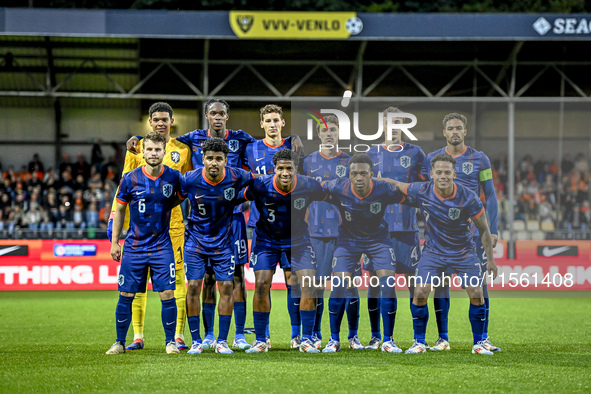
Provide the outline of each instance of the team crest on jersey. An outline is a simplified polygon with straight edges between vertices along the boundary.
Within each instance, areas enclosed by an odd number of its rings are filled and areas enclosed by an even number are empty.
[[[466,162],[462,164],[462,172],[466,174],[466,175],[470,175],[473,171],[473,164],[469,162]]]
[[[173,186],[170,184],[164,184],[162,187],[162,191],[164,196],[167,198],[171,196],[173,192]]]
[[[340,177],[344,177],[346,174],[346,167],[342,165],[337,165],[335,171],[336,175]]]
[[[376,203],[372,203],[370,206],[370,212],[374,214],[378,214],[381,210],[381,203],[377,202]]]
[[[305,206],[305,198],[299,198],[295,200],[294,201],[294,207],[299,210],[303,209]]]
[[[119,286],[123,286],[125,281],[124,275],[120,274],[118,278],[118,282]]]
[[[171,160],[175,163],[179,163],[181,157],[179,152],[175,151],[172,151],[171,154]]]
[[[229,150],[232,152],[234,152],[238,151],[239,147],[239,141],[237,140],[229,140],[228,143]]]
[[[404,168],[406,168],[410,167],[411,163],[411,158],[408,156],[403,156],[401,157],[400,158],[400,165]]]
[[[455,220],[459,218],[460,216],[460,210],[457,208],[450,208],[448,212],[448,216],[453,220]]]
[[[231,200],[235,197],[235,189],[233,188],[229,188],[224,190],[224,195],[225,199],[230,201]]]

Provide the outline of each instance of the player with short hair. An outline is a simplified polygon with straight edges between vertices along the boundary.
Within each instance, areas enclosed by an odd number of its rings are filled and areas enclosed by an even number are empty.
[[[492,244],[494,249],[498,241],[498,206],[490,161],[485,154],[466,145],[464,141],[467,133],[467,119],[464,115],[457,113],[450,113],[443,118],[443,134],[447,142],[447,146],[428,154],[421,171],[421,178],[428,180],[431,169],[430,160],[440,153],[447,153],[456,159],[456,182],[470,189],[479,196],[484,192],[486,211],[490,224],[490,231],[492,235]],[[439,334],[439,338],[436,344],[430,350],[446,350],[450,349],[448,331],[448,317],[450,304],[449,285],[435,288],[434,303]],[[491,343],[488,337],[489,305],[488,291],[485,284],[484,291],[486,313],[484,346],[491,351],[500,351],[501,349]],[[487,265],[485,249],[481,242],[481,238],[476,227],[472,225],[472,231],[476,245],[476,250],[482,267]]]
[[[166,141],[166,154],[163,160],[163,164],[171,168],[179,171],[183,174],[192,169],[191,160],[191,153],[187,146],[170,137],[170,128],[174,124],[173,109],[167,102],[156,102],[149,107],[149,123],[153,132],[157,132],[163,135]],[[178,311],[175,338],[178,348],[182,350],[188,348],[184,341],[184,330],[186,319],[186,288],[184,270],[183,252],[185,231],[181,206],[174,208],[171,214],[170,232],[175,258],[176,279],[175,297]],[[134,342],[128,346],[126,350],[138,350],[144,348],[144,325],[147,297],[145,292],[139,292],[135,297],[132,308],[134,338]],[[139,154],[126,154],[123,175],[135,169],[146,165],[146,161],[142,157],[141,145],[138,146]],[[129,215],[125,215],[124,228],[128,228]],[[109,229],[112,228],[114,213],[113,209],[109,223]],[[116,207],[116,200],[114,199],[112,206]],[[108,235],[110,240],[110,229]]]
[[[237,168],[227,167],[229,148],[221,138],[211,138],[202,143],[203,165],[188,173],[182,178],[183,194],[188,194],[191,205],[191,215],[189,221],[185,246],[185,255],[188,281],[187,312],[192,338],[192,346],[188,353],[199,354],[203,349],[200,334],[200,316],[201,310],[200,295],[202,284],[206,269],[210,268],[215,276],[220,296],[218,307],[219,319],[219,331],[217,342],[214,338],[215,353],[228,354],[234,353],[227,345],[227,337],[232,317],[234,273],[236,264],[235,258],[234,239],[231,233],[231,224],[234,209],[239,203],[238,192],[255,178],[251,173]]]
[[[419,176],[425,156],[423,150],[418,146],[402,141],[401,129],[393,129],[391,141],[387,133],[384,143],[378,146],[372,146],[367,153],[372,159],[374,172],[377,178],[387,178],[409,183],[421,180]],[[396,273],[405,275],[407,279],[413,274],[421,255],[421,248],[416,213],[416,208],[402,204],[393,204],[386,207],[385,219],[388,224],[390,237],[396,258]],[[381,337],[379,327],[380,320],[379,307],[380,287],[369,287],[368,292],[368,308],[370,312],[370,320],[372,328],[372,337],[366,349],[379,349]],[[383,112],[384,130],[387,130],[387,124],[388,114],[402,112],[398,107],[388,107]],[[396,117],[391,120],[395,124],[403,124],[403,118]],[[413,287],[411,283],[407,282],[409,287],[410,295],[410,301],[412,304]],[[376,309],[378,313],[371,312]]]
[[[295,135],[285,138],[282,137],[282,131],[285,124],[282,107],[275,104],[268,104],[260,109],[260,127],[265,131],[265,137],[248,145],[245,150],[245,165],[250,168],[252,172],[261,175],[273,174],[274,170],[274,155],[281,150],[294,150],[298,155],[298,157],[303,157],[303,152],[302,145],[299,136]],[[299,299],[296,297],[292,297],[291,274],[288,263],[283,256],[282,266],[284,272],[287,291],[287,301],[291,324],[291,346],[293,349],[298,348],[301,341],[300,332],[301,321],[299,311]],[[254,228],[259,218],[259,213],[256,204],[251,204],[250,215],[247,227]],[[251,246],[251,251],[256,243],[256,232],[253,231]]]
[[[143,143],[143,155],[146,165],[126,173],[121,180],[117,196],[113,227],[111,253],[113,259],[121,262],[118,284],[120,295],[116,310],[117,340],[105,354],[117,354],[124,353],[127,333],[132,317],[132,303],[136,293],[146,292],[149,268],[154,291],[158,291],[162,304],[162,322],[165,332],[167,353],[179,353],[175,340],[175,332],[177,317],[177,310],[174,294],[176,280],[175,257],[169,231],[172,209],[182,201],[178,198],[181,188],[181,173],[162,164],[165,153],[166,139],[163,134],[153,131],[146,136]],[[130,213],[130,229],[125,240],[122,257],[119,242],[127,205]]]
[[[348,163],[350,156],[338,149],[339,127],[338,118],[334,115],[328,115],[324,117],[326,124],[316,124],[316,131],[321,143],[319,149],[304,158],[303,173],[321,182],[341,178],[347,178],[349,172]],[[331,263],[338,235],[338,228],[341,218],[337,207],[327,202],[313,202],[309,208],[308,222],[310,233],[310,241],[316,255],[317,269],[317,275],[324,280],[330,280],[332,270]],[[346,309],[349,327],[349,347],[358,350],[365,349],[358,337],[359,313],[359,297],[357,289],[353,289],[352,296],[346,299]],[[318,292],[317,309],[313,340],[316,348],[320,348],[322,338],[321,325],[324,308],[324,287]],[[355,269],[357,274],[361,275],[361,265]]]
[[[271,306],[269,292],[273,275],[280,260],[284,269],[291,268],[295,274],[291,277],[293,286],[301,285],[300,311],[302,323],[302,340],[299,346],[300,352],[311,353],[319,353],[312,341],[316,313],[315,286],[312,280],[317,276],[313,250],[310,244],[308,226],[305,220],[305,212],[311,202],[322,200],[327,197],[320,183],[312,178],[296,174],[299,162],[298,155],[293,151],[285,149],[277,152],[273,157],[275,175],[260,176],[240,194],[247,200],[254,201],[260,214],[255,229],[256,239],[251,258],[251,265],[255,273],[256,287],[253,302],[253,315],[256,339],[247,353],[259,353],[268,351],[266,340]]]
[[[336,179],[322,184],[329,194],[331,203],[338,206],[343,221],[339,228],[339,234],[332,262],[333,280],[340,278],[340,283],[333,287],[329,303],[331,338],[323,352],[330,353],[340,351],[340,328],[345,306],[345,299],[355,267],[364,253],[371,260],[366,268],[369,272],[375,272],[379,279],[382,295],[380,308],[382,315],[384,335],[384,341],[381,347],[382,351],[392,353],[401,352],[392,338],[397,306],[395,283],[395,268],[396,260],[389,236],[388,225],[384,219],[385,209],[390,204],[403,202],[406,198],[395,187],[386,182],[372,179],[374,174],[372,158],[365,154],[356,154],[349,161],[349,179]]]
[[[431,182],[409,183],[389,181],[397,186],[418,205],[425,220],[425,247],[417,268],[414,298],[411,308],[413,322],[415,343],[405,352],[411,354],[426,352],[425,336],[428,319],[427,301],[435,277],[439,277],[439,282],[447,269],[452,269],[459,277],[470,298],[469,319],[471,323],[474,343],[472,353],[487,355],[494,354],[484,346],[484,322],[486,313],[483,296],[482,282],[486,271],[496,278],[498,268],[494,262],[492,240],[482,203],[477,195],[468,188],[454,181],[456,161],[453,157],[445,153],[441,153],[434,156],[430,161],[431,170],[430,174]],[[484,274],[476,251],[471,228],[473,222],[478,229],[488,260]]]

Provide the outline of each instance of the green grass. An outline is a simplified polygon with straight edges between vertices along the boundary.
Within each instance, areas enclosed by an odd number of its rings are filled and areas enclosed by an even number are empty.
[[[416,392],[497,391],[535,391],[554,392],[591,391],[589,372],[591,365],[591,299],[536,299],[512,298],[492,299],[492,322],[490,330],[494,340],[504,351],[488,357],[470,354],[472,340],[468,318],[468,299],[453,299],[450,316],[451,352],[417,355],[383,354],[379,351],[354,351],[346,349],[337,354],[303,354],[288,349],[290,329],[283,291],[274,291],[271,321],[272,350],[268,353],[251,355],[240,352],[225,357],[208,350],[200,355],[165,355],[159,301],[156,294],[149,295],[146,325],[146,349],[115,356],[104,355],[115,339],[114,316],[117,294],[113,291],[93,292],[0,292],[0,392],[84,392],[95,391],[118,392],[159,392],[212,390],[222,392],[343,392],[410,391]],[[400,299],[394,337],[402,349],[408,348],[412,341],[412,327],[407,300]],[[361,300],[360,339],[366,343],[370,335],[365,301]],[[432,309],[427,341],[435,342],[436,328]],[[327,309],[322,323],[326,341],[329,330]],[[252,326],[251,307],[249,303],[247,326]],[[342,331],[346,337],[346,317]]]

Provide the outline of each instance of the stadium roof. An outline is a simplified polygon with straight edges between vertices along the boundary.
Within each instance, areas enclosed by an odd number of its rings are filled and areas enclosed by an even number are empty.
[[[269,33],[269,39],[240,39],[231,26],[233,14],[225,12],[106,10],[22,9],[3,8],[0,15],[0,105],[30,106],[47,105],[51,98],[62,98],[74,105],[86,105],[95,99],[117,99],[117,106],[137,100],[167,99],[189,107],[215,96],[245,104],[264,101],[283,102],[341,96],[344,89],[351,89],[360,101],[378,101],[394,97],[400,102],[491,101],[552,101],[589,102],[591,83],[587,76],[591,53],[588,49],[590,15],[480,14],[354,14],[364,23],[361,32],[344,39],[324,40],[322,31],[306,40],[272,39],[275,33]],[[275,20],[302,19],[300,13],[275,13]],[[307,17],[321,19],[332,13],[304,13]],[[234,14],[246,20],[249,12]],[[260,14],[251,13],[258,22]]]

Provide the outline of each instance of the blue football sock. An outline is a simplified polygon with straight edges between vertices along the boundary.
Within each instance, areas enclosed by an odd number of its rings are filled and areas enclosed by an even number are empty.
[[[381,312],[383,323],[383,330],[384,342],[392,339],[397,309],[397,301],[395,287],[390,285],[395,282],[391,280],[392,276],[386,276],[379,279],[381,288],[382,286]]]
[[[319,338],[322,339],[321,331],[321,327],[322,319],[324,308],[324,290],[321,290],[318,295],[316,307],[316,312],[315,323],[313,333],[315,335]]]
[[[166,343],[170,342],[175,340],[174,335],[176,330],[177,312],[176,300],[174,297],[168,300],[161,300],[162,307],[161,312],[161,317],[166,339]]]
[[[246,301],[240,302],[235,302],[233,307],[235,324],[236,328],[235,333],[235,339],[244,339],[245,337],[244,329],[246,320]]]
[[[489,302],[489,298],[487,286],[485,283],[483,287],[484,303],[485,301],[486,317],[484,327],[483,335],[483,339],[489,338],[488,337],[489,316],[490,315],[489,308],[490,310]]]
[[[206,339],[215,339],[214,334],[214,327],[215,311],[216,303],[210,303],[202,302],[202,312],[205,335]]]
[[[230,315],[219,315],[219,324],[218,341],[227,341],[228,334],[231,323],[232,316]]]
[[[270,330],[269,321],[267,321],[267,325],[265,329],[265,332],[266,338],[270,338]],[[272,301],[271,292],[271,288],[269,291],[269,297],[270,311],[272,307]]]
[[[286,285],[287,289],[287,298],[288,312],[290,317],[291,327],[291,338],[293,338],[300,335],[300,328],[301,324],[300,311],[299,307],[300,305],[300,298],[297,290],[300,288],[292,289],[292,285]],[[293,291],[293,297],[291,296]]]
[[[316,310],[300,310],[300,312],[302,323],[302,337],[305,339],[312,339],[315,318],[316,316]]]
[[[127,333],[131,322],[132,314],[132,303],[135,296],[129,297],[125,297],[120,294],[118,302],[116,308],[116,326],[117,340],[125,344]]]
[[[192,341],[196,341],[199,343],[203,342],[202,341],[200,334],[200,316],[188,316],[187,318],[192,338]]]
[[[331,339],[338,341],[340,341],[340,331],[343,315],[344,315],[346,298],[333,298],[332,295],[328,302],[329,306],[330,321],[331,335]]]
[[[376,337],[381,339],[380,320],[381,307],[381,303],[379,298],[368,298],[368,308],[372,337]]]
[[[266,330],[268,326],[269,322],[269,318],[270,312],[258,312],[254,311],[253,314],[254,327],[255,327],[256,340],[259,341],[266,342],[266,336],[267,338]]]
[[[437,324],[438,327],[439,337],[449,341],[448,332],[448,320],[450,305],[450,295],[448,286],[435,288],[434,295],[434,306]]]
[[[412,304],[411,307],[411,311],[413,319],[413,323],[414,335],[416,341],[420,343],[426,344],[425,338],[426,334],[426,329],[428,321],[429,316],[429,312],[427,304],[419,306]]]
[[[486,316],[486,307],[484,304],[479,306],[474,304],[470,303],[469,314],[469,318],[472,328],[473,337],[474,345],[483,340],[484,321]]]
[[[348,337],[349,339],[354,337],[354,336],[358,335],[359,315],[359,298],[358,291],[356,288],[347,291],[346,308],[348,323],[349,332]]]

